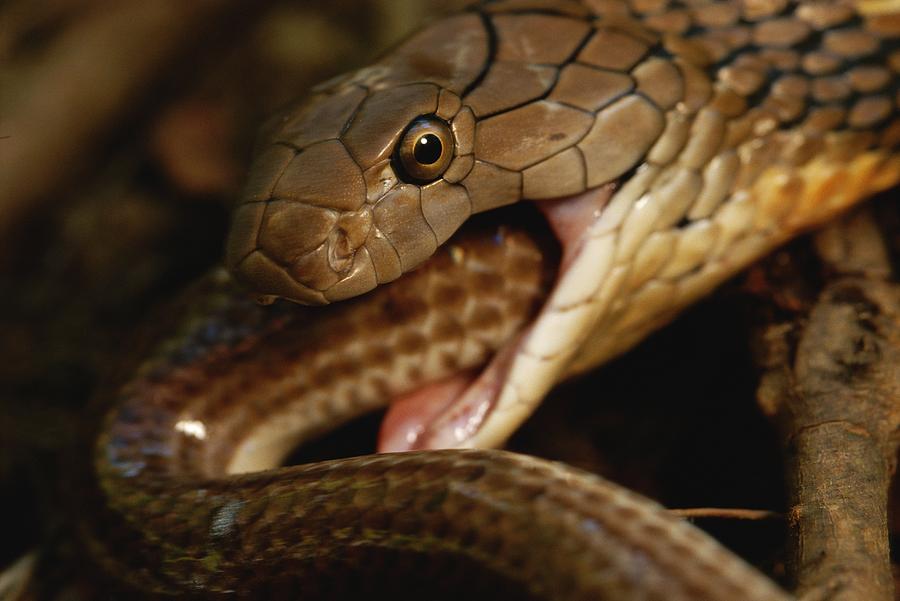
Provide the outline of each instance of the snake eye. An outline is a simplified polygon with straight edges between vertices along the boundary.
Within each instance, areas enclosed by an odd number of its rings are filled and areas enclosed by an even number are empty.
[[[395,166],[401,179],[416,183],[426,183],[436,180],[446,171],[453,157],[453,138],[448,125],[433,115],[416,118],[405,130],[395,152]]]

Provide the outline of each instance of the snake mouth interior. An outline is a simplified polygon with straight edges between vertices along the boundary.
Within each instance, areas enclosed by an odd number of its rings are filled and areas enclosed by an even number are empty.
[[[587,251],[590,225],[594,222],[613,194],[616,185],[611,184],[574,196],[535,203],[558,238],[562,250],[558,272],[552,290],[534,319],[500,349],[480,371],[461,373],[442,381],[424,386],[392,402],[381,428],[377,450],[382,452],[501,445],[530,412],[528,403],[522,400],[519,390],[525,387],[547,390],[560,375],[548,370],[538,370],[529,374],[526,370],[516,369],[517,363],[523,356],[532,355],[535,346],[548,341],[553,348],[576,347],[577,342],[569,332],[540,327],[558,311],[559,303],[555,303],[563,286],[571,284],[572,269]],[[544,340],[549,330],[554,340]]]

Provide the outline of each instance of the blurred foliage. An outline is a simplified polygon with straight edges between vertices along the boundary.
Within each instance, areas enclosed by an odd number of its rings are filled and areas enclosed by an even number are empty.
[[[0,569],[28,549],[59,536],[58,506],[65,501],[62,459],[77,439],[79,421],[94,418],[86,409],[100,382],[129,348],[131,335],[150,310],[219,261],[227,222],[227,208],[238,193],[257,129],[266,117],[319,82],[374,59],[424,21],[464,4],[468,0],[265,0],[206,29],[137,92],[134,105],[113,115],[85,148],[77,166],[51,161],[39,166],[47,177],[60,175],[55,191],[35,204],[0,244],[0,496],[5,504]],[[774,438],[754,408],[754,377],[746,349],[745,301],[731,287],[713,311],[708,304],[591,379],[563,388],[514,440],[513,446],[615,475],[615,479],[681,506],[719,503],[779,509],[782,494]],[[40,84],[41,69],[83,21],[145,0],[5,0],[0,11],[0,116],[27,89]],[[108,67],[102,63],[82,64],[74,78]],[[781,537],[762,527],[763,549]],[[580,423],[587,433],[579,438],[567,433],[571,423]],[[703,352],[683,353],[685,338]],[[0,118],[0,145],[17,142],[5,137]],[[76,38],[65,47],[68,53],[79,48]],[[116,47],[110,47],[108,60],[117,60]]]
[[[111,114],[95,146],[86,146],[77,171],[61,176],[63,184],[33,207],[0,244],[0,466],[0,495],[13,522],[5,523],[0,552],[0,568],[59,526],[51,517],[60,468],[60,452],[77,443],[78,424],[97,386],[127,348],[134,328],[153,307],[220,260],[228,207],[239,191],[257,128],[274,110],[303,95],[308,88],[343,71],[363,65],[401,39],[418,24],[450,9],[456,3],[433,0],[280,1],[258,2],[255,10],[215,25],[138,93],[139,101],[122,114]],[[115,47],[109,48],[109,63],[78,61],[82,26],[143,0],[9,0],[0,4],[0,113],[8,116],[28,90],[40,92],[42,74],[64,49],[82,71],[69,74],[74,78],[100,77],[118,58]],[[49,178],[71,167],[50,161],[40,168]],[[0,118],[0,144],[14,144],[16,139],[6,135]],[[56,81],[47,94],[66,94]],[[32,127],[45,126],[39,118]]]

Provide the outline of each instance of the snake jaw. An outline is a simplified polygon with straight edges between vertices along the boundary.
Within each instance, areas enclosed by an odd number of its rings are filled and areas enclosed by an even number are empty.
[[[572,275],[579,276],[579,269],[585,262],[596,261],[595,248],[589,244],[591,228],[617,189],[617,184],[612,183],[579,195],[537,203],[560,242],[562,249],[557,282],[536,318],[494,355],[479,374],[466,374],[422,389],[393,402],[381,428],[378,451],[383,452],[452,448],[497,447],[501,445],[518,427],[544,395],[563,375],[568,360],[576,353],[592,324],[589,316],[568,327],[559,328],[558,317],[570,309],[567,291],[561,288],[570,284]],[[557,349],[546,355],[539,354],[535,349]]]
[[[866,95],[884,88],[889,75],[836,106],[817,106],[826,100],[806,90],[808,82],[781,77],[762,59],[708,69],[706,49],[690,40],[677,51],[640,26],[616,32],[565,16],[497,14],[493,10],[460,15],[420,31],[377,64],[322,86],[306,108],[283,122],[250,178],[249,193],[235,215],[227,262],[239,280],[267,295],[318,305],[358,295],[420,266],[470,215],[527,199],[539,200],[565,247],[559,282],[543,311],[516,348],[494,358],[510,356],[508,365],[491,364],[485,372],[494,384],[480,387],[481,377],[443,411],[422,419],[415,446],[496,444],[502,441],[564,373],[583,370],[628,348],[743,265],[834,211],[821,206],[823,200],[846,207],[873,187],[842,193],[844,174],[857,170],[869,176],[898,144],[896,123],[883,135],[874,130],[897,116],[887,94]],[[422,155],[421,169],[397,168],[397,159],[415,157],[420,132],[452,154]],[[365,208],[366,228],[338,223]],[[881,45],[867,32],[872,44],[847,51],[870,57]],[[862,163],[847,159],[874,145],[884,147]],[[781,45],[761,23],[763,45],[768,51]],[[798,44],[812,30],[798,21]],[[618,178],[624,186],[604,212]],[[650,50],[656,46],[674,53],[671,61]],[[882,183],[896,181],[896,164]],[[605,333],[587,341],[595,326]],[[459,431],[448,438],[438,430]]]

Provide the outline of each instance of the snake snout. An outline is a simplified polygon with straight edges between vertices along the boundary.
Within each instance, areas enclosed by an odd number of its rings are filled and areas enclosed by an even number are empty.
[[[327,240],[329,265],[334,272],[345,275],[351,270],[358,250],[365,244],[372,226],[372,214],[367,208],[360,211],[342,214]]]
[[[274,143],[252,167],[247,188],[234,213],[227,247],[226,264],[237,280],[265,300],[281,297],[305,304],[324,304],[366,292],[378,284],[373,262],[365,246],[374,224],[370,206],[366,202],[366,190],[362,172],[341,141],[330,139],[309,144],[300,149]]]
[[[238,280],[251,282],[253,289],[265,298],[282,297],[308,304],[323,304],[363,293],[378,284],[375,269],[365,245],[372,229],[373,218],[369,207],[343,212],[294,201],[273,199],[261,206],[260,216],[250,215],[243,229],[240,223],[241,213],[236,216],[236,229],[253,230],[256,248],[245,257],[228,257],[228,266]]]

